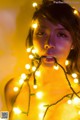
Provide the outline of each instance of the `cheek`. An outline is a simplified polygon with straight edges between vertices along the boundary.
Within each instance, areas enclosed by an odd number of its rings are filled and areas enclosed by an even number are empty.
[[[44,43],[45,45],[44,41],[40,40],[42,41],[38,40],[33,40],[33,46],[38,49],[41,50],[39,49],[44,49]]]
[[[56,46],[56,47],[58,51],[58,53],[61,53],[59,54],[63,56],[61,57],[67,57],[69,55],[71,48],[72,43],[68,42],[61,42],[63,43],[58,43]]]

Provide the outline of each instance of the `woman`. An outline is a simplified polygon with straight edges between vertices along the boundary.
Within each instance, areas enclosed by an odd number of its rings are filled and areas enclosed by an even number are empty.
[[[68,120],[78,120],[80,119],[79,112],[79,105],[80,101],[79,90],[79,86],[80,66],[79,62],[80,56],[80,19],[79,12],[77,11],[67,4],[61,1],[43,1],[43,2],[35,12],[32,19],[33,27],[30,28],[29,34],[27,40],[27,46],[31,48],[26,50],[30,53],[29,54],[33,55],[31,61],[30,61],[32,66],[31,70],[28,64],[26,69],[30,69],[29,70],[22,85],[19,84],[19,79],[13,79],[8,82],[5,88],[5,93],[6,101],[8,108],[10,112],[10,120],[14,120],[16,119],[23,120],[21,119],[28,120],[44,120]],[[14,86],[20,89],[16,92],[13,91]],[[69,60],[69,63],[66,67],[65,62],[67,60]],[[34,66],[36,66],[35,70],[31,71]],[[52,68],[56,68],[55,67],[60,69],[56,70]],[[40,74],[36,75],[40,70]],[[79,83],[74,83],[74,81],[76,81]],[[77,101],[75,106],[75,103],[76,99]],[[36,54],[35,50],[37,50]],[[28,51],[31,50],[30,52]]]

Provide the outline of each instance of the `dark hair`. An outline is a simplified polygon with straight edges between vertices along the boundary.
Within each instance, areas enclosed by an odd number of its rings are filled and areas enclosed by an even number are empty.
[[[45,2],[39,6],[39,7],[34,13],[32,20],[36,20],[38,18],[40,19],[41,16],[44,17],[53,23],[59,23],[65,27],[70,33],[72,37],[73,41],[74,49],[71,50],[69,55],[67,59],[70,60],[70,64],[67,67],[68,74],[69,73],[76,72],[80,73],[80,61],[79,63],[80,57],[80,15],[78,11],[77,10],[77,14],[74,13],[75,9],[73,8],[68,4],[63,2],[47,1]],[[27,38],[27,43],[29,46],[33,45],[33,30],[31,27]]]

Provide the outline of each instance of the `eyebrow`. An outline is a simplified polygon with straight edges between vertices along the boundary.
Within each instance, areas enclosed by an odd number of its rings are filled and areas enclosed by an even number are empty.
[[[68,31],[66,28],[54,28],[57,30],[63,30]]]
[[[41,24],[37,27],[46,28],[48,27],[42,24]]]

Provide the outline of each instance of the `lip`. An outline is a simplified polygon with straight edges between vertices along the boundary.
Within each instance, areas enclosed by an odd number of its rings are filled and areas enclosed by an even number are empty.
[[[55,61],[55,57],[50,55],[45,55],[41,57],[46,61],[44,62],[50,62],[51,63]]]

